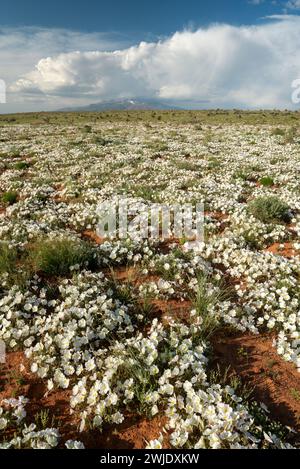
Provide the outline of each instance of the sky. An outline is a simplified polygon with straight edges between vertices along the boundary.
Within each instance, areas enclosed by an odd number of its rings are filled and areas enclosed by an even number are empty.
[[[143,0],[113,0],[109,1],[97,0],[84,1],[74,0],[47,0],[43,2],[39,0],[11,0],[1,7],[1,21],[3,25],[12,26],[38,26],[48,28],[63,28],[89,32],[100,31],[109,33],[115,31],[122,33],[132,38],[144,39],[148,33],[151,37],[169,35],[191,25],[202,26],[215,22],[223,22],[237,25],[242,24],[252,24],[257,22],[259,16],[265,16],[277,12],[282,12],[282,8],[274,8],[273,2],[256,0],[252,1],[242,0],[212,0],[208,1],[190,0],[153,0],[149,1]]]
[[[10,0],[0,5],[0,79],[6,83],[6,104],[2,103],[0,90],[0,113],[59,109],[66,106],[78,106],[110,99],[142,97],[153,98],[194,108],[296,108],[291,98],[293,86],[300,77],[300,0],[202,0],[112,0],[108,1],[96,0],[46,0],[42,2],[35,0]]]

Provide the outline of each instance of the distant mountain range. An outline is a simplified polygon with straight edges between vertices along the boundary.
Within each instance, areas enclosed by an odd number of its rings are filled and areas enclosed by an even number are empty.
[[[137,98],[139,99],[122,99],[110,100],[79,107],[71,107],[60,109],[59,112],[99,112],[117,110],[158,110],[177,110],[184,109],[170,104],[168,104],[158,100],[142,98],[143,99]]]

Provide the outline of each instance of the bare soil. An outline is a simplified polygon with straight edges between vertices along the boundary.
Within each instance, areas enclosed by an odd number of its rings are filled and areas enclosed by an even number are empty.
[[[295,429],[299,432],[300,426],[300,374],[294,365],[283,360],[277,353],[276,349],[273,345],[273,335],[261,335],[257,336],[248,334],[237,336],[229,336],[220,334],[213,338],[213,366],[219,365],[223,370],[229,366],[232,373],[239,376],[244,384],[248,385],[253,391],[253,396],[257,401],[265,404],[268,408],[273,418],[278,420],[283,424]]]

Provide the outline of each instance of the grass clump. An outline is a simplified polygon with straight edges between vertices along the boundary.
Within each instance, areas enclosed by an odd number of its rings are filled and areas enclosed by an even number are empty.
[[[196,296],[193,300],[193,306],[197,317],[201,318],[201,336],[204,341],[215,333],[219,326],[219,322],[216,311],[218,304],[228,298],[229,290],[228,292],[219,284],[215,285],[207,274],[199,274],[197,278],[197,289]]]
[[[249,212],[256,218],[261,221],[265,223],[279,222],[283,222],[288,223],[292,217],[288,205],[273,195],[272,197],[260,197],[254,200],[249,203],[248,208]]]
[[[2,197],[2,201],[4,204],[11,205],[15,204],[17,201],[18,195],[16,192],[12,191],[8,191],[8,192],[3,193]]]
[[[40,241],[35,244],[31,252],[30,258],[30,262],[32,266],[32,270],[37,273],[42,273],[47,276],[68,276],[72,270],[78,270],[83,267],[93,270],[97,267],[97,260],[94,250],[85,242],[78,240],[73,240],[66,238],[61,239],[51,240],[49,239]]]
[[[15,165],[15,169],[18,170],[24,170],[29,168],[30,166],[31,165],[27,162],[23,161],[19,162],[18,161]]]
[[[91,133],[92,131],[92,127],[90,125],[86,124],[83,128],[83,132],[87,133]]]
[[[1,286],[3,288],[10,288],[15,285],[17,285],[21,289],[25,288],[26,283],[28,279],[28,272],[25,266],[22,261],[23,261],[22,257],[15,247],[11,247],[6,243],[2,242],[0,245],[0,264]]]
[[[15,248],[10,248],[8,244],[4,243],[0,243],[0,274],[6,273],[11,274],[15,271],[16,267],[17,255],[17,253]]]
[[[118,298],[121,303],[127,303],[125,304],[133,303],[135,300],[133,294],[133,286],[135,278],[135,274],[128,271],[128,274],[124,281],[118,280],[117,274],[112,267],[110,270],[110,280],[109,285],[114,293],[114,297]]]
[[[176,166],[179,170],[192,171],[199,171],[199,167],[195,164],[191,162],[187,161],[183,161],[181,160],[177,162],[176,161]]]
[[[286,133],[284,140],[284,144],[294,144],[297,137],[297,129],[295,127],[291,127]]]
[[[261,185],[265,187],[270,187],[274,186],[274,179],[271,177],[268,176],[266,177],[261,178],[259,182],[260,182]]]
[[[248,166],[237,170],[233,175],[233,178],[236,179],[240,179],[244,181],[252,182],[256,182],[258,178],[256,174],[254,174],[260,171],[260,168],[253,166]]]
[[[45,430],[47,428],[53,428],[55,425],[55,418],[53,415],[51,418],[50,414],[49,409],[42,409],[34,417],[37,428],[41,430]]]
[[[285,136],[285,129],[279,128],[274,128],[276,129],[272,130],[271,135],[274,136]]]

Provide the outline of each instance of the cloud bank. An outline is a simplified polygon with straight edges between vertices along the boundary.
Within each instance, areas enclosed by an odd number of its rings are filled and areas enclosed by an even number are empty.
[[[43,109],[56,108],[61,103],[62,99],[65,104],[72,104],[72,100],[67,95],[63,98],[56,99],[54,95],[50,96],[43,95],[40,91],[34,94],[30,93],[11,92],[12,84],[21,77],[25,77],[30,69],[34,69],[38,62],[47,56],[54,57],[62,53],[69,53],[77,49],[83,52],[91,50],[106,51],[112,51],[117,48],[124,47],[124,38],[115,33],[111,34],[101,33],[86,33],[60,29],[50,29],[34,27],[13,28],[0,26],[0,79],[5,80],[8,90],[8,104],[0,106],[0,112],[7,112],[20,110]],[[87,102],[83,95],[82,103]]]
[[[197,101],[210,101],[210,107],[288,108],[293,106],[291,100],[291,83],[300,76],[300,17],[287,15],[274,17],[258,26],[243,26],[237,27],[224,24],[218,24],[194,31],[185,30],[158,42],[142,42],[131,47],[113,50],[87,50],[69,51],[40,58],[30,72],[21,74],[10,86],[10,92],[24,99],[34,99],[38,96],[46,102],[68,99],[75,104],[80,100],[87,102],[95,102],[103,99],[139,96]]]

